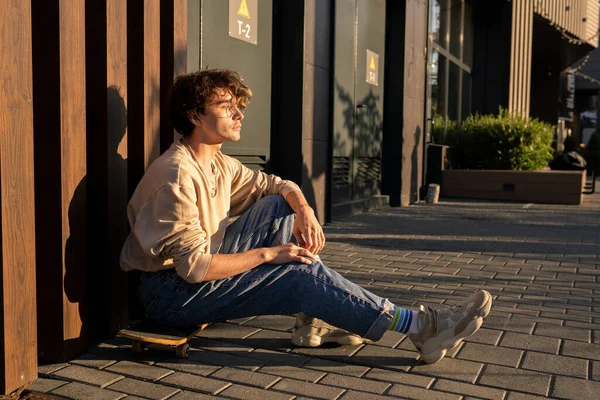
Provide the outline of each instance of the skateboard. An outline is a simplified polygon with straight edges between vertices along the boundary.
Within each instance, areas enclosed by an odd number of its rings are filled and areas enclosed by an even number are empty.
[[[150,321],[143,320],[119,331],[118,335],[125,338],[131,339],[131,343],[132,351],[138,353],[143,352],[145,344],[155,344],[167,346],[175,346],[176,352],[176,356],[180,358],[187,358],[189,354],[189,341],[199,332],[206,328],[209,324],[203,324],[199,327],[177,328],[156,324]]]

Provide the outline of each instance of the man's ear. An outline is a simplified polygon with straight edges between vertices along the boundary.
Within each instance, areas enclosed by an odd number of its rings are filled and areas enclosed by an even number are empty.
[[[199,126],[201,125],[201,122],[196,112],[194,111],[189,111],[188,114],[188,118],[192,124]]]

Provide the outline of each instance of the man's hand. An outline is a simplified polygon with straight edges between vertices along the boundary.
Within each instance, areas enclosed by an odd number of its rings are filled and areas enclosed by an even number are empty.
[[[213,254],[208,270],[202,281],[219,280],[240,274],[265,263],[275,264],[279,265],[295,261],[310,265],[316,257],[313,253],[306,249],[298,246],[292,243],[282,245],[273,247],[253,249],[241,253],[225,254]]]
[[[265,252],[266,263],[275,264],[279,265],[295,261],[310,265],[317,257],[307,249],[297,246],[292,243],[288,243],[280,246],[265,248]]]
[[[293,228],[293,234],[301,247],[307,249],[310,253],[318,254],[323,248],[325,244],[325,237],[321,226],[315,216],[314,212],[310,206],[306,205],[296,210],[296,217]]]

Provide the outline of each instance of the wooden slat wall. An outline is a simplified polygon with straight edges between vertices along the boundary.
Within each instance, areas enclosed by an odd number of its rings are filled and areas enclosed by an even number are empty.
[[[528,117],[530,109],[531,64],[533,35],[533,15],[536,13],[570,34],[588,42],[590,44],[597,47],[598,43],[597,37],[592,37],[598,28],[598,4],[596,0],[571,0],[567,3],[563,0],[512,0],[511,50],[508,109]]]
[[[597,33],[599,25],[599,6],[597,0],[532,0],[534,12],[552,23],[565,30],[571,35],[580,39],[595,47],[598,47],[598,37]]]
[[[525,116],[529,115],[530,91],[533,18],[533,9],[529,0],[512,0],[512,7],[511,53],[508,110],[519,113]]]
[[[0,355],[1,359],[0,370],[0,393],[10,393],[37,378],[37,368],[35,247],[33,132],[31,34],[31,6],[29,0],[0,0],[0,46],[2,53],[0,60],[0,174],[0,263],[1,274],[0,295],[2,302],[0,313]]]
[[[84,0],[51,0],[33,3],[33,56],[34,108],[36,223],[36,252],[39,354],[41,359],[66,360],[85,350],[87,345],[87,318],[85,282],[86,258],[86,124],[85,15]]]
[[[65,361],[87,350],[90,330],[98,337],[114,335],[128,320],[127,278],[118,265],[120,249],[128,231],[126,208],[129,196],[147,167],[159,155],[161,115],[174,76],[186,71],[187,27],[187,0],[49,0],[32,2],[28,0],[0,0],[0,78],[2,93],[0,97],[0,263],[2,278],[0,293],[3,304],[0,313],[1,394],[7,394],[37,378],[37,358],[50,361]],[[169,45],[161,48],[160,41],[169,38]],[[170,16],[166,19],[161,18],[161,12]]]

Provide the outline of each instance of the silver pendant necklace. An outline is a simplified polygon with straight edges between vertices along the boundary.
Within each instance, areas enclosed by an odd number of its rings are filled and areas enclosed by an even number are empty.
[[[195,161],[201,172],[210,183],[210,180],[206,174],[204,170],[200,164],[194,152],[186,138],[182,138],[181,141],[190,153],[192,157]],[[214,179],[214,186],[210,188],[210,197],[212,198],[216,197],[217,191],[217,172],[216,167],[211,161],[211,168],[213,173]]]

